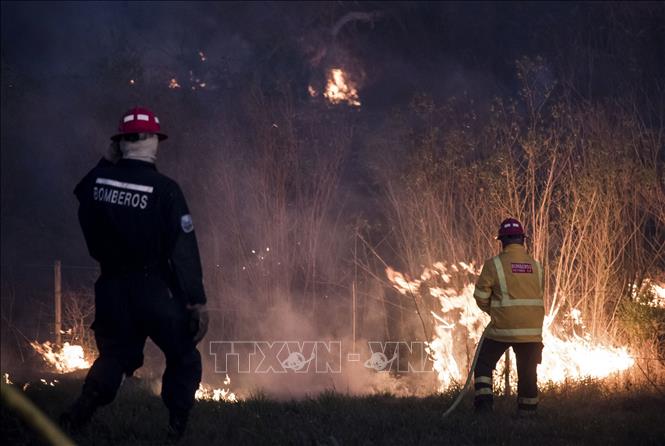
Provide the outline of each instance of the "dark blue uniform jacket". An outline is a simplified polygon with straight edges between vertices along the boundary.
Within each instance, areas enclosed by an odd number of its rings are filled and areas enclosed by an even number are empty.
[[[185,304],[204,304],[206,299],[202,282],[201,264],[192,219],[181,189],[175,181],[158,172],[154,164],[138,160],[122,159],[115,165],[104,159],[90,171],[76,187],[74,192],[80,202],[79,219],[91,257],[100,263],[102,275],[118,275],[143,271],[160,273],[164,276],[173,294]]]

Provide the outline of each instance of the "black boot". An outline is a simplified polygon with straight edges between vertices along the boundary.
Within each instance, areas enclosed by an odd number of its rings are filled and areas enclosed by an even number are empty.
[[[187,425],[189,413],[188,412],[174,411],[170,411],[169,419],[168,436],[168,440],[175,442],[179,440],[184,435]]]
[[[474,402],[474,414],[479,416],[488,415],[493,412],[493,399],[476,399]]]
[[[60,416],[59,420],[62,427],[68,431],[75,431],[79,430],[89,423],[96,410],[99,406],[96,401],[95,397],[83,393],[70,408]]]

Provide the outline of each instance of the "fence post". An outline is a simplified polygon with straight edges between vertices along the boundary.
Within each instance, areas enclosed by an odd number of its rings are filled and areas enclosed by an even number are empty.
[[[355,279],[352,283],[352,328],[353,350],[354,355],[356,351],[356,284]]]
[[[511,395],[510,380],[510,356],[509,354],[510,348],[505,351],[505,378],[504,376],[505,382],[505,396],[508,397]]]
[[[58,346],[62,346],[62,308],[61,269],[61,260],[56,260],[54,264],[54,293],[55,315],[55,341]]]

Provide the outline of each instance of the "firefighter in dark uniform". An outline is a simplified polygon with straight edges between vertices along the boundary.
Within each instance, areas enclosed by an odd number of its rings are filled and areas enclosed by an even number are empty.
[[[154,164],[158,142],[167,138],[161,132],[158,118],[146,108],[134,108],[123,115],[118,135],[113,136],[110,152],[83,179],[76,187],[75,194],[80,202],[79,219],[90,254],[100,264],[101,274],[95,285],[96,312],[93,328],[99,353],[86,378],[81,395],[69,411],[63,415],[63,422],[70,428],[80,427],[89,421],[96,408],[109,403],[114,399],[124,376],[130,376],[143,364],[143,349],[148,336],[163,351],[166,361],[161,396],[169,411],[169,433],[177,437],[183,434],[202,374],[201,358],[196,346],[207,330],[206,298],[202,282],[202,271],[193,224],[184,196],[176,182],[158,172]]]

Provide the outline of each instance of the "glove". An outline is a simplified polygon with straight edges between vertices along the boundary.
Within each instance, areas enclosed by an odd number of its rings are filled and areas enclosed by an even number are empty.
[[[195,343],[196,344],[201,341],[207,332],[208,328],[209,318],[207,308],[204,304],[195,304],[193,305],[187,305],[187,309],[189,313],[189,329]]]
[[[122,158],[122,154],[119,146],[119,142],[116,141],[112,141],[104,154],[104,158],[109,161],[115,164],[118,161]]]

